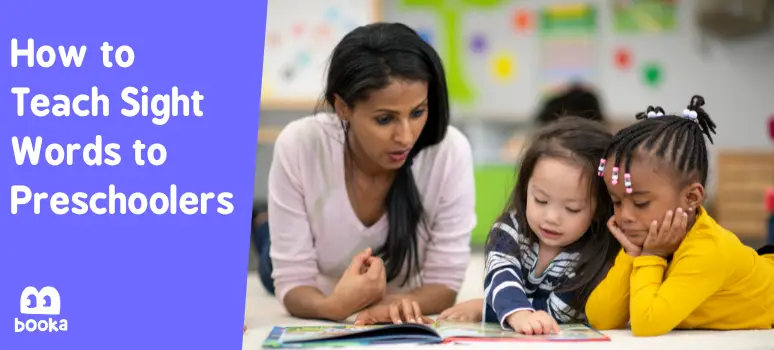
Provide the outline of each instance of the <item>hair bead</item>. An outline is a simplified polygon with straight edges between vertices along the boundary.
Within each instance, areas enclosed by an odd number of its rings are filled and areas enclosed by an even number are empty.
[[[631,176],[629,173],[625,173],[624,176],[624,183],[625,189],[627,194],[631,194],[633,191],[632,189]]]

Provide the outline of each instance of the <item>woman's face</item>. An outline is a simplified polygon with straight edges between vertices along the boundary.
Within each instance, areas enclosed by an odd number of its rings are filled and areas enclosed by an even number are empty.
[[[349,141],[357,157],[369,163],[360,165],[369,167],[373,170],[397,170],[405,163],[409,152],[413,147],[426,123],[428,110],[428,83],[420,81],[394,80],[386,87],[371,93],[368,99],[354,105],[351,109],[346,107],[343,101],[337,100],[336,109],[339,113],[339,117],[349,122]]]

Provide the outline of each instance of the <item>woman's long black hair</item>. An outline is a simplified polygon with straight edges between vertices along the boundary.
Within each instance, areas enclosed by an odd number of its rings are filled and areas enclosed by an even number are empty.
[[[333,51],[329,64],[325,91],[320,106],[333,108],[336,95],[350,107],[367,99],[372,92],[387,87],[393,78],[427,82],[428,86],[428,114],[427,121],[404,165],[399,169],[386,197],[386,206],[389,225],[389,230],[385,244],[374,252],[385,261],[387,281],[394,280],[408,263],[408,270],[402,285],[406,284],[412,276],[419,275],[421,270],[418,255],[418,228],[423,218],[423,206],[411,169],[413,158],[424,148],[437,144],[445,137],[449,121],[449,104],[445,74],[441,60],[436,51],[412,29],[402,23],[375,23],[357,28],[345,36]],[[343,124],[346,139],[347,127]]]

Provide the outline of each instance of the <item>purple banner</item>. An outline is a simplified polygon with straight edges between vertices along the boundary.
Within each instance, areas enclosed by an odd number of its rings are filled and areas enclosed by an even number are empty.
[[[4,1],[0,7],[0,91],[0,185],[5,197],[0,203],[0,349],[241,349],[264,42],[266,1],[197,2],[140,0],[128,2],[74,0],[70,1]]]

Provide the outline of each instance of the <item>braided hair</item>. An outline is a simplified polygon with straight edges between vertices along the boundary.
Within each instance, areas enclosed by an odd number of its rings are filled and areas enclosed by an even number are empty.
[[[707,178],[709,165],[708,154],[704,136],[713,144],[712,134],[715,134],[716,125],[703,108],[705,102],[703,96],[695,95],[681,115],[666,114],[661,107],[649,106],[647,110],[636,115],[637,123],[621,130],[614,136],[613,140],[600,161],[597,175],[602,176],[608,157],[614,153],[614,161],[612,173],[612,184],[617,185],[619,178],[619,171],[621,160],[625,160],[624,169],[624,184],[627,193],[632,193],[630,167],[632,156],[639,154],[648,154],[656,157],[672,165],[674,171],[685,181],[693,181],[698,175],[698,181],[705,187]]]

